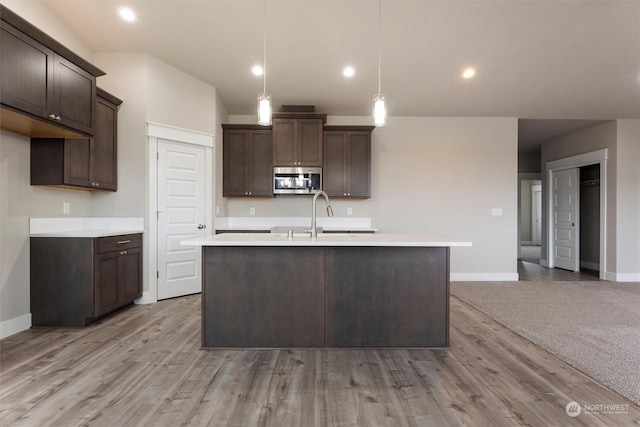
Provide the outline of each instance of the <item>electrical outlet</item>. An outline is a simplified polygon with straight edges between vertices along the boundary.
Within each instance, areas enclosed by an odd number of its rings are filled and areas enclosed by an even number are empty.
[[[502,216],[503,213],[502,208],[492,208],[492,216]]]
[[[254,207],[250,207],[249,212],[249,213],[251,216],[255,215],[255,209]]]
[[[216,215],[217,216],[221,215],[220,214],[220,207],[218,206],[217,205],[215,209]]]
[[[70,203],[66,202],[63,202],[63,213],[66,214],[70,214]]]
[[[353,212],[351,207],[347,208],[347,216],[352,216]]]

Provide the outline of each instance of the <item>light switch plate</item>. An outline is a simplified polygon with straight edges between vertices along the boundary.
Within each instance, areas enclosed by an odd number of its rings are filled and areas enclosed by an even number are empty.
[[[492,208],[492,216],[502,216],[503,213],[502,208]]]
[[[249,212],[249,213],[251,216],[255,215],[255,209],[254,207],[250,207]]]
[[[351,207],[347,208],[347,216],[352,216],[353,212]]]
[[[70,214],[70,203],[66,202],[63,202],[63,213],[66,214]]]

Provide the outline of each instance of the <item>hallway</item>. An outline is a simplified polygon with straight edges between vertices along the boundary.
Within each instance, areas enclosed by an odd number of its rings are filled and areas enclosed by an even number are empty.
[[[519,281],[536,281],[541,282],[556,281],[596,281],[600,280],[597,271],[589,270],[583,270],[579,272],[573,272],[558,268],[550,268],[544,267],[536,263],[523,259],[518,259],[518,267]]]

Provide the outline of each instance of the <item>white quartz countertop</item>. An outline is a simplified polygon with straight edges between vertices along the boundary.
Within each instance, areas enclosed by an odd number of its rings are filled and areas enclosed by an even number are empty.
[[[51,232],[31,234],[30,237],[62,237],[85,238],[93,238],[123,235],[143,233],[145,230],[75,230],[73,231],[65,231]]]
[[[225,234],[211,235],[195,239],[182,241],[181,245],[194,246],[286,246],[324,247],[328,246],[335,247],[344,246],[377,247],[437,247],[472,246],[471,242],[460,241],[421,234],[394,234],[388,233],[366,234],[319,234],[317,239],[311,239],[308,234],[294,234],[293,238],[288,238],[286,233],[244,233],[242,234]]]
[[[144,233],[144,219],[137,217],[133,218],[115,217],[103,218],[105,217],[79,217],[75,218],[30,218],[30,237],[62,237],[85,238],[92,238]]]

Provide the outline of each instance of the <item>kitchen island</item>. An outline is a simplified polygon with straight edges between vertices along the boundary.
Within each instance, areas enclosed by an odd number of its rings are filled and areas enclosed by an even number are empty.
[[[470,246],[471,243],[411,234],[372,234],[318,235],[318,239],[311,239],[308,234],[289,237],[285,234],[221,234],[183,242],[184,245],[202,246],[203,265],[202,310],[202,346],[206,347],[449,347],[449,259],[451,246]]]

